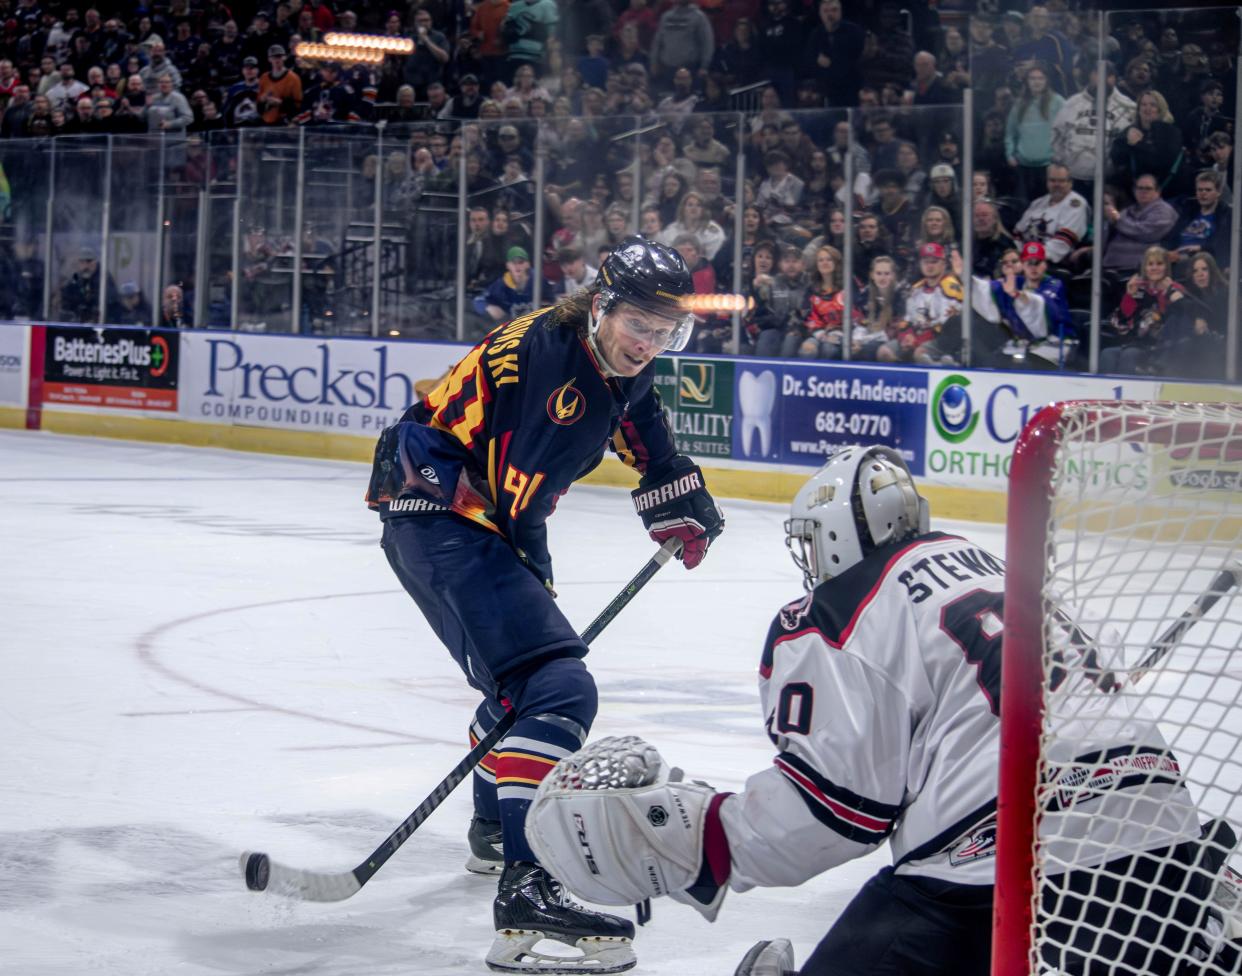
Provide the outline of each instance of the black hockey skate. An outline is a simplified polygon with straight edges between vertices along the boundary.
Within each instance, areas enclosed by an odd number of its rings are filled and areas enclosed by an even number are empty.
[[[479,874],[500,874],[504,867],[504,859],[502,843],[502,830],[500,821],[486,820],[475,815],[471,820],[468,832],[468,839],[470,853],[465,866],[468,871]]]
[[[562,887],[539,866],[528,862],[517,862],[505,867],[500,879],[494,910],[496,937],[486,959],[488,966],[495,971],[523,973],[618,973],[632,968],[637,961],[631,945],[635,927],[631,922],[611,915],[590,911],[573,902]],[[582,954],[577,956],[553,955],[537,951],[535,945],[546,938],[578,949]]]

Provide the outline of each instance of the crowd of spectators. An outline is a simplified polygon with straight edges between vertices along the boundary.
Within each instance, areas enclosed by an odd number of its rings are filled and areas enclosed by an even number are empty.
[[[631,231],[655,237],[683,253],[700,292],[740,290],[752,299],[737,347],[729,320],[709,318],[696,332],[696,351],[835,359],[845,356],[846,305],[850,306],[851,359],[930,364],[962,363],[961,302],[972,289],[974,365],[1082,365],[1094,248],[1101,249],[1106,274],[1102,366],[1126,372],[1167,371],[1206,376],[1221,373],[1230,257],[1236,20],[1188,10],[1114,16],[1107,37],[1105,207],[1095,216],[1097,44],[1094,15],[1063,0],[981,15],[963,3],[916,0],[400,0],[395,8],[345,0],[282,0],[273,6],[205,0],[74,4],[69,0],[0,0],[0,140],[149,132],[180,140],[213,130],[383,123],[391,156],[366,160],[364,177],[390,185],[385,204],[414,216],[430,195],[458,194],[463,162],[469,199],[466,274],[472,330],[480,330],[555,296],[588,287],[605,251]],[[334,30],[379,33],[413,39],[413,53],[373,67],[299,59],[297,46]],[[75,268],[59,293],[61,317],[98,317],[102,287],[109,315],[151,318],[146,298]],[[961,90],[974,89],[973,181],[963,186]],[[38,257],[0,241],[0,274],[14,273]],[[424,235],[411,260],[441,260],[449,250]],[[960,253],[967,233],[973,238],[972,267],[964,269]],[[544,162],[541,196],[532,183],[537,152]],[[740,151],[746,179],[735,179]]]

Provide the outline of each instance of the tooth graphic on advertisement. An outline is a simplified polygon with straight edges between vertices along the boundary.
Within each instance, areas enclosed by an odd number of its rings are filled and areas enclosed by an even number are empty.
[[[751,444],[755,433],[759,438],[761,456],[766,457],[770,454],[772,435],[772,415],[776,392],[776,377],[770,369],[756,375],[744,369],[739,380],[739,403],[741,415],[741,443],[744,453],[749,457],[752,453]]]

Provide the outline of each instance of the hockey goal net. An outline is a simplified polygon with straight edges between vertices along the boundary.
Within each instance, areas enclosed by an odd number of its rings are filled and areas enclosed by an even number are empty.
[[[1017,443],[1010,474],[1001,706],[1001,755],[993,976],[1072,974],[1237,974],[1242,917],[1237,905],[1242,827],[1242,454],[1242,405],[1093,401],[1056,404],[1035,415]]]

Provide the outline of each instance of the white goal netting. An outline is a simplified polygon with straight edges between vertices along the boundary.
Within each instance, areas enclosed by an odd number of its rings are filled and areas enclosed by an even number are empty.
[[[1031,831],[1016,848],[1002,818],[998,872],[998,940],[1017,938],[999,915],[1014,903],[1014,879],[1026,880],[1025,969],[995,967],[1004,974],[1233,974],[1239,972],[1242,924],[1233,870],[1242,870],[1238,841],[1242,825],[1242,404],[1083,403],[1058,407],[1033,421],[1046,427],[1026,464],[1015,463],[1011,492],[1004,679],[1030,686],[1006,689],[1002,704],[1004,762],[1027,761],[1034,769],[1021,798]],[[1024,630],[1013,611],[1020,605],[1037,609],[1038,621]],[[1029,760],[1018,760],[1014,743],[1028,735]],[[1025,674],[1012,663],[1020,656],[1033,666]]]

